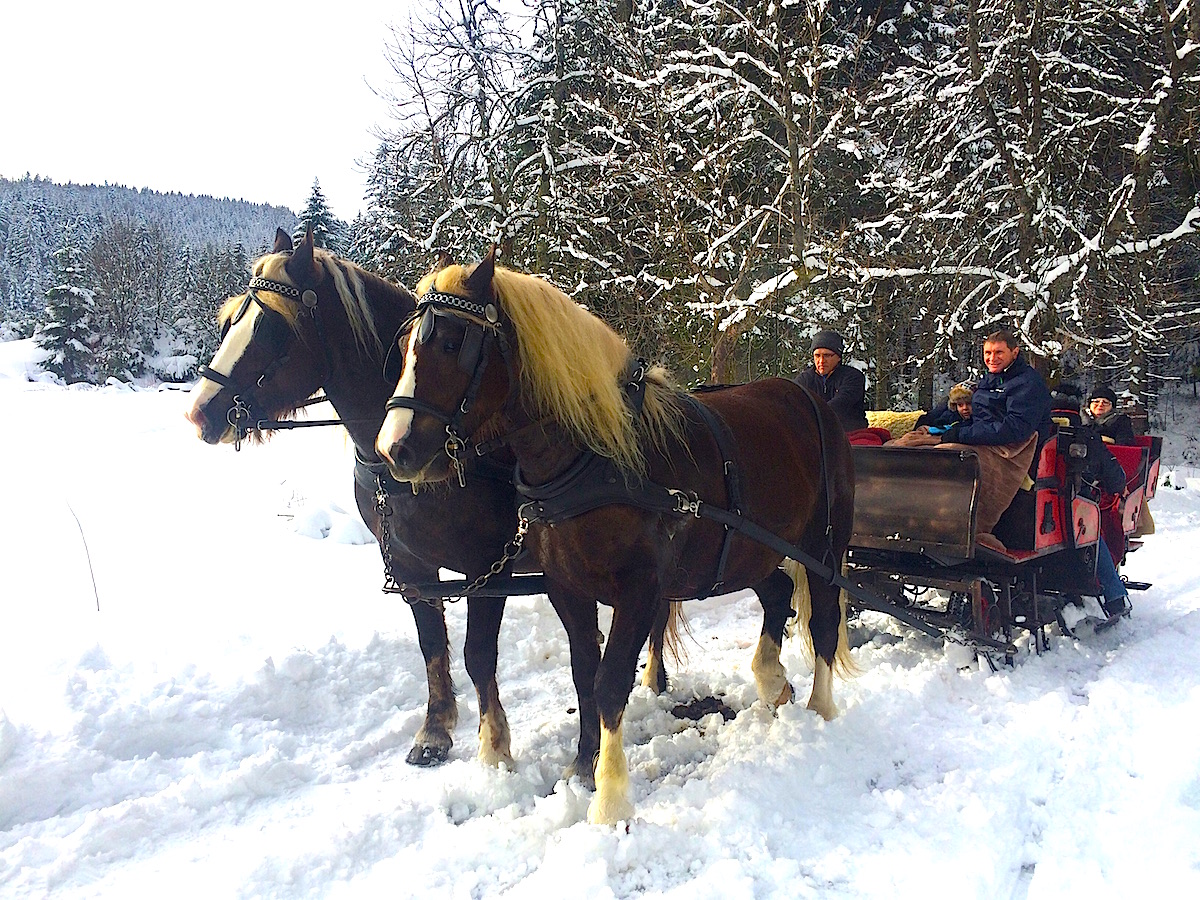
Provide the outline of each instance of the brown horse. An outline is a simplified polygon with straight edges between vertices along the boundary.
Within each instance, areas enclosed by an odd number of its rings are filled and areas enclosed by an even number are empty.
[[[772,379],[690,397],[673,388],[659,368],[639,379],[627,345],[611,329],[543,280],[495,267],[491,253],[475,267],[447,266],[421,280],[417,324],[404,339],[405,366],[375,447],[398,479],[418,483],[446,478],[452,467],[446,434],[503,435],[514,449],[527,497],[556,497],[558,516],[535,502],[527,536],[546,575],[558,588],[552,600],[569,633],[576,686],[592,679],[602,730],[589,820],[608,824],[630,816],[627,763],[622,745],[622,718],[634,680],[637,658],[664,598],[677,600],[751,587],[764,607],[763,631],[752,664],[760,699],[773,705],[793,696],[778,656],[794,589],[776,551],[692,514],[695,499],[731,509],[836,570],[852,531],[853,473],[849,446],[830,408],[791,381]],[[816,656],[810,707],[828,719],[836,715],[831,688],[832,671],[849,663],[839,589],[810,577],[811,606],[800,618],[809,629]],[[602,658],[592,637],[597,599],[613,608],[612,626]],[[483,343],[474,371],[455,365],[464,347]],[[592,457],[604,461],[598,483],[579,476]],[[586,482],[581,495],[558,489],[574,479]],[[665,493],[680,504],[667,510],[659,502]]]
[[[379,463],[372,448],[396,379],[385,376],[385,347],[416,308],[411,293],[313,246],[309,235],[295,248],[286,233],[278,231],[273,253],[255,261],[250,290],[227,301],[218,317],[225,331],[222,343],[195,392],[187,416],[203,440],[213,443],[235,439],[235,422],[257,439],[256,422],[289,416],[321,386],[354,441],[359,461]],[[423,489],[415,492],[382,476],[397,489],[385,492],[386,538],[377,498],[377,479],[361,464],[356,468],[355,497],[361,516],[379,540],[396,582],[437,582],[439,566],[461,572],[474,580],[500,559],[517,526],[511,455],[505,465],[494,465],[491,473],[482,461],[466,469],[467,490]],[[466,668],[477,691],[480,715],[480,759],[490,764],[511,760],[509,730],[496,683],[498,637],[505,599],[473,596],[467,600]],[[447,759],[458,714],[451,681],[446,625],[441,601],[411,603],[428,677],[429,699],[425,719],[407,759],[411,764],[432,765]],[[598,738],[593,727],[581,739],[580,754],[589,767]],[[591,718],[581,710],[581,722]]]

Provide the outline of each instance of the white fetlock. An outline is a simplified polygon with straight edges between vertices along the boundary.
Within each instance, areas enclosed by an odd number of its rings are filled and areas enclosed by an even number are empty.
[[[510,734],[505,717],[502,714],[494,717],[490,715],[481,719],[479,729],[479,745],[478,758],[481,763],[493,767],[498,767],[503,764],[513,769]]]
[[[603,796],[599,787],[588,808],[588,823],[596,825],[614,825],[622,821],[628,821],[633,818],[634,809],[632,804],[625,796]]]
[[[829,721],[837,717],[838,711],[832,696],[832,670],[822,657],[818,656],[815,662],[812,694],[807,704],[807,708],[816,712],[825,720]]]
[[[786,671],[780,661],[780,646],[766,635],[761,635],[750,667],[755,677],[758,696],[763,702],[776,707],[791,700],[791,688],[787,680]]]
[[[629,798],[629,779],[627,762],[623,749],[623,730],[621,726],[612,731],[601,726],[600,749],[595,773],[596,789],[588,811],[588,823],[609,825],[632,818],[634,810]]]

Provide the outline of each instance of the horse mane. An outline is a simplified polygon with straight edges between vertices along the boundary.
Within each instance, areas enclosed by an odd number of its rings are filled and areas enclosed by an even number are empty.
[[[633,356],[622,336],[544,279],[497,266],[492,283],[495,296],[510,321],[517,337],[522,381],[539,414],[552,417],[581,444],[615,461],[623,470],[641,474],[645,472],[644,438],[663,450],[668,437],[680,437],[684,420],[677,392],[663,366],[653,366],[647,374],[645,400],[641,416],[635,418],[626,402],[622,377]],[[463,294],[468,268],[449,265],[423,280],[419,292],[433,285],[440,289]]]
[[[378,333],[373,312],[367,296],[363,278],[369,274],[352,263],[341,259],[328,251],[318,248],[313,250],[314,260],[331,278],[360,351],[380,358],[383,352],[383,342]],[[284,268],[289,254],[273,253],[258,258],[252,265],[252,275],[288,283],[292,283]],[[292,329],[297,330],[301,305],[268,291],[259,293],[260,301],[283,317]],[[218,314],[218,323],[223,324],[235,311],[245,293],[226,300]]]

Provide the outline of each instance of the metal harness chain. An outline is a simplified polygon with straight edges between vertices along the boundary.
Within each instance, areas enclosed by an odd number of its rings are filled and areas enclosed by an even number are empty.
[[[380,543],[384,569],[383,593],[400,593],[410,605],[421,601],[439,609],[444,600],[454,602],[472,595],[481,589],[495,576],[500,574],[506,566],[518,556],[522,548],[530,522],[524,515],[520,516],[515,534],[507,543],[501,557],[490,565],[489,570],[478,577],[462,591],[461,596],[449,598],[413,597],[404,584],[397,582],[394,574],[390,549],[390,539],[391,531],[389,521],[391,514],[384,478],[381,474],[377,479],[377,488],[375,496],[376,510],[380,519]]]
[[[395,579],[392,567],[392,560],[390,548],[390,535],[391,531],[389,521],[391,512],[383,476],[379,475],[377,479],[377,488],[375,496],[376,509],[380,520],[380,545],[384,568],[384,582],[382,590],[386,592],[400,592],[400,588]]]
[[[519,555],[530,523],[529,519],[522,514],[519,518],[517,530],[513,537],[506,545],[502,556],[492,564],[488,571],[475,579],[464,591],[464,596],[469,596],[484,587],[491,578],[501,573],[505,566]]]

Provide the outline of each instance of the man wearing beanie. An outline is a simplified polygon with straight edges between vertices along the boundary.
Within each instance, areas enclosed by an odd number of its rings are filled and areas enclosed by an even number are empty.
[[[844,349],[844,340],[835,331],[821,330],[813,337],[812,346],[813,365],[803,371],[794,379],[796,383],[809,389],[826,401],[833,409],[847,434],[868,427],[865,411],[865,376],[861,371],[850,366],[840,364]]]
[[[1117,396],[1111,388],[1101,385],[1092,390],[1088,398],[1087,406],[1081,413],[1082,424],[1096,426],[1101,435],[1106,442],[1122,445],[1134,445],[1135,438],[1130,417],[1117,411]]]

